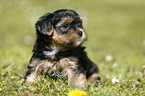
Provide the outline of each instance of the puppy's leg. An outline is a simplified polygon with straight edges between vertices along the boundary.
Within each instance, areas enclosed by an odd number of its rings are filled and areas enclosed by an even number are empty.
[[[39,80],[40,80],[40,76],[37,74],[36,69],[36,67],[35,69],[33,63],[31,63],[26,67],[28,67],[28,71],[25,76],[24,78],[26,83],[36,83],[38,79]]]
[[[39,80],[40,82],[40,76],[34,72],[33,72],[30,74],[25,76],[25,82],[28,83],[35,83]],[[30,72],[29,70],[28,73]]]
[[[47,61],[49,60],[40,60],[42,61],[38,60],[35,60],[31,62],[27,67],[28,67],[28,71],[25,77],[25,81],[26,83],[30,83],[34,82],[34,83],[38,81],[41,81],[40,75],[45,74],[51,75],[53,70],[54,70],[52,66],[53,66],[54,63],[52,62]]]
[[[68,76],[68,84],[71,85],[81,88],[84,88],[86,83],[87,83],[87,81],[86,77],[85,72],[84,72],[79,69],[73,68],[75,69],[67,69],[66,72]]]
[[[97,65],[88,58],[87,54],[83,51],[82,52],[79,57],[79,61],[81,65],[84,69],[86,71],[86,75],[87,81],[94,83],[96,86],[102,86],[103,84],[99,75],[98,76],[99,69]]]
[[[78,59],[74,57],[68,57],[70,58],[65,58],[61,59],[57,65],[57,68],[59,68],[63,70],[62,73],[63,79],[68,80],[68,84],[71,85],[80,87],[84,87],[84,85],[85,85],[87,81],[86,77],[86,73],[83,69],[79,68],[78,61]]]
[[[94,86],[103,86],[103,84],[100,77],[97,73],[92,74],[88,79],[87,78],[88,82],[90,82],[94,84],[96,85]]]

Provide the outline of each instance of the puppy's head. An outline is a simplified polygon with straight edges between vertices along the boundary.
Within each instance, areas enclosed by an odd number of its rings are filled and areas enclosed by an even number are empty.
[[[37,33],[45,35],[52,38],[52,42],[57,46],[60,46],[62,48],[69,48],[76,47],[80,45],[86,40],[87,36],[85,32],[84,31],[81,18],[75,11],[66,9],[60,9],[62,10],[58,10],[53,13],[49,13],[41,17],[39,21],[37,21],[36,26]]]

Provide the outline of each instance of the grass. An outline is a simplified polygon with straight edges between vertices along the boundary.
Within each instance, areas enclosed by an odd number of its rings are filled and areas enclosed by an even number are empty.
[[[36,0],[14,0],[10,1],[6,0],[1,0],[0,3],[0,61],[0,96],[7,96],[36,95],[63,96],[67,96],[70,90],[76,89],[67,85],[67,83],[60,80],[54,81],[48,78],[44,80],[42,77],[42,82],[37,84],[27,85],[26,83],[22,88],[21,85],[26,69],[26,67],[32,54],[31,51],[36,37],[35,32],[34,25],[38,18],[48,11],[51,12],[58,9],[63,8],[68,8],[76,10],[83,17],[85,29],[88,34],[88,41],[83,45],[87,46],[87,51],[89,56],[93,61],[97,63],[100,69],[100,74],[105,87],[96,87],[90,84],[86,88],[85,90],[88,94],[88,96],[107,95],[118,95],[125,96],[132,95],[145,96],[145,69],[142,68],[145,64],[145,17],[145,0],[133,0],[129,1],[123,0],[97,0],[95,1],[91,0],[87,1],[81,0]],[[113,56],[113,60],[106,62],[105,57],[109,55]],[[113,78],[119,79],[119,82],[114,84],[112,82]],[[115,63],[117,67],[112,67]]]

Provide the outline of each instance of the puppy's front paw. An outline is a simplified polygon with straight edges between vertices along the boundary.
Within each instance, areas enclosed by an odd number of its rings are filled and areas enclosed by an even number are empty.
[[[103,86],[103,84],[101,80],[101,77],[96,73],[95,73],[89,77],[88,80],[90,82],[94,84],[96,85],[94,86]]]

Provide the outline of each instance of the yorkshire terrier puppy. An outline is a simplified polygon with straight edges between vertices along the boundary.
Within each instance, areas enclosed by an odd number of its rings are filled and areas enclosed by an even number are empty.
[[[58,10],[53,13],[48,13],[40,18],[37,22],[35,28],[36,26],[37,37],[33,50],[33,54],[30,63],[27,67],[28,71],[25,76],[25,82],[28,83],[33,82],[37,82],[37,80],[41,80],[40,75],[44,75],[48,77],[56,80],[58,79],[67,80],[69,85],[79,86],[83,86],[88,83],[86,82],[91,82],[95,84],[96,86],[101,85],[102,85],[102,83],[98,74],[99,70],[98,66],[89,59],[85,51],[84,52],[85,47],[82,46],[82,44],[87,38],[87,36],[83,28],[82,21],[81,17],[74,10],[64,9],[60,9],[62,10]]]

